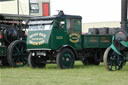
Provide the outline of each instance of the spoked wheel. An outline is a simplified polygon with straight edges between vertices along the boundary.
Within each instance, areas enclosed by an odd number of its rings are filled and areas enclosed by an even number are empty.
[[[122,69],[125,62],[123,60],[122,56],[119,55],[111,49],[111,47],[107,48],[104,54],[104,65],[106,69],[110,71],[114,71]]]
[[[46,65],[46,60],[44,60],[44,58],[40,56],[36,56],[34,52],[34,55],[31,51],[29,54],[28,61],[28,63],[30,67],[34,68],[38,67],[39,68],[44,68]]]
[[[75,56],[73,52],[71,52],[73,51],[67,48],[65,48],[61,50],[57,55],[57,57],[56,62],[59,68],[64,69],[73,68],[74,64],[74,60]]]
[[[28,53],[26,51],[26,45],[25,41],[21,40],[15,40],[17,41],[13,41],[9,46],[7,52],[7,56],[8,62],[11,67],[21,67],[27,64],[28,62],[27,58],[28,60]]]

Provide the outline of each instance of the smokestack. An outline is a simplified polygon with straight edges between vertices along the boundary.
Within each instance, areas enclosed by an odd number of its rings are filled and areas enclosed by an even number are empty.
[[[127,23],[127,7],[128,1],[126,0],[122,0],[121,3],[121,17],[122,15],[121,20],[121,27],[124,29],[126,29],[127,25],[126,27]]]

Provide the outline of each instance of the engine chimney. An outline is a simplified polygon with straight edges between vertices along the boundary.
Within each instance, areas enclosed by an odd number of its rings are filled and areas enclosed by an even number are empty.
[[[128,1],[126,0],[122,0],[121,3],[121,17],[122,15],[121,20],[121,28],[126,29],[127,27],[127,9],[128,5],[127,7]]]

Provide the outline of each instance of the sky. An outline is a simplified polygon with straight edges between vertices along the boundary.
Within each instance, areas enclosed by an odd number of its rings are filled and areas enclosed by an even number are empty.
[[[97,22],[115,21],[120,21],[121,19],[121,0],[50,0],[51,2],[51,15],[54,15],[58,13],[57,10],[63,10],[65,14],[78,15],[82,16],[83,19],[82,20],[84,23]]]

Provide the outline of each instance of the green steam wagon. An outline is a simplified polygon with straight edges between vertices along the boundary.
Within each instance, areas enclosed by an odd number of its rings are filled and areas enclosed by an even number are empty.
[[[110,46],[112,39],[112,35],[100,35],[88,34],[82,35],[81,31],[82,29],[82,25],[81,27],[82,21],[82,16],[66,15],[62,12],[64,11],[60,11],[58,15],[53,16],[41,17],[37,17],[30,19],[28,23],[29,27],[28,29],[27,44],[27,50],[29,53],[28,62],[31,67],[45,67],[46,64],[51,63],[55,63],[57,64],[59,68],[64,69],[69,68],[73,68],[75,60],[82,60],[83,64],[86,64],[91,63],[97,65],[102,61],[102,57],[104,52],[106,48]]]

